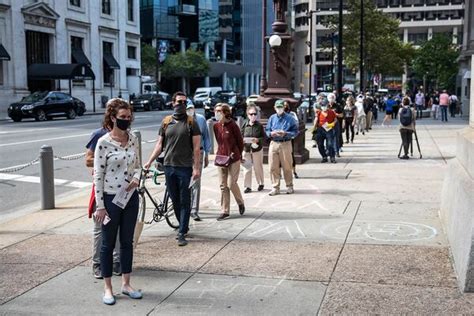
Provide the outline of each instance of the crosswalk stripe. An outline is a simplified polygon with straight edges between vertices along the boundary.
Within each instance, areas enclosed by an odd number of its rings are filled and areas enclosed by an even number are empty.
[[[31,183],[35,183],[39,184],[40,182],[40,177],[32,176],[27,176],[18,174],[14,174],[0,173],[0,181],[3,180],[15,181]],[[71,181],[72,180],[58,179],[54,179],[54,184],[58,186],[63,186],[75,188],[86,188],[91,186],[92,184],[91,182]]]

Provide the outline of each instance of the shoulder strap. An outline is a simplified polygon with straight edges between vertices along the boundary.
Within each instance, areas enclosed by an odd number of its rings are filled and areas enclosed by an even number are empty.
[[[162,122],[162,127],[165,132],[167,127],[170,123],[171,123],[173,119],[172,115],[169,115],[165,117]]]

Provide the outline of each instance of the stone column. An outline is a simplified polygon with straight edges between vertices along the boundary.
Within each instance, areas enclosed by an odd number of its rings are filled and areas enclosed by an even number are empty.
[[[249,73],[247,73],[249,72],[245,73],[244,78],[244,92],[246,96],[250,95],[249,78]]]
[[[227,89],[227,72],[224,72],[222,75],[222,89],[225,90]]]
[[[249,93],[252,94],[254,94],[255,90],[254,74],[252,72],[250,75],[250,89]]]
[[[222,44],[222,62],[226,62],[227,60],[227,40],[225,39],[223,39]]]

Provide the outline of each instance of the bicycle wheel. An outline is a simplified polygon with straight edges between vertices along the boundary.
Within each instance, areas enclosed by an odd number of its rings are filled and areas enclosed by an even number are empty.
[[[176,213],[180,211],[175,210],[171,199],[169,195],[167,190],[166,189],[165,196],[163,201],[164,209],[164,214],[167,224],[171,227],[175,229],[179,228],[179,214]]]

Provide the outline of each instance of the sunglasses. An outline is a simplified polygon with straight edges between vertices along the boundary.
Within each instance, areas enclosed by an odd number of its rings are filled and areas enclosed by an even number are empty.
[[[252,116],[256,116],[258,114],[254,113],[248,113],[248,115]]]

